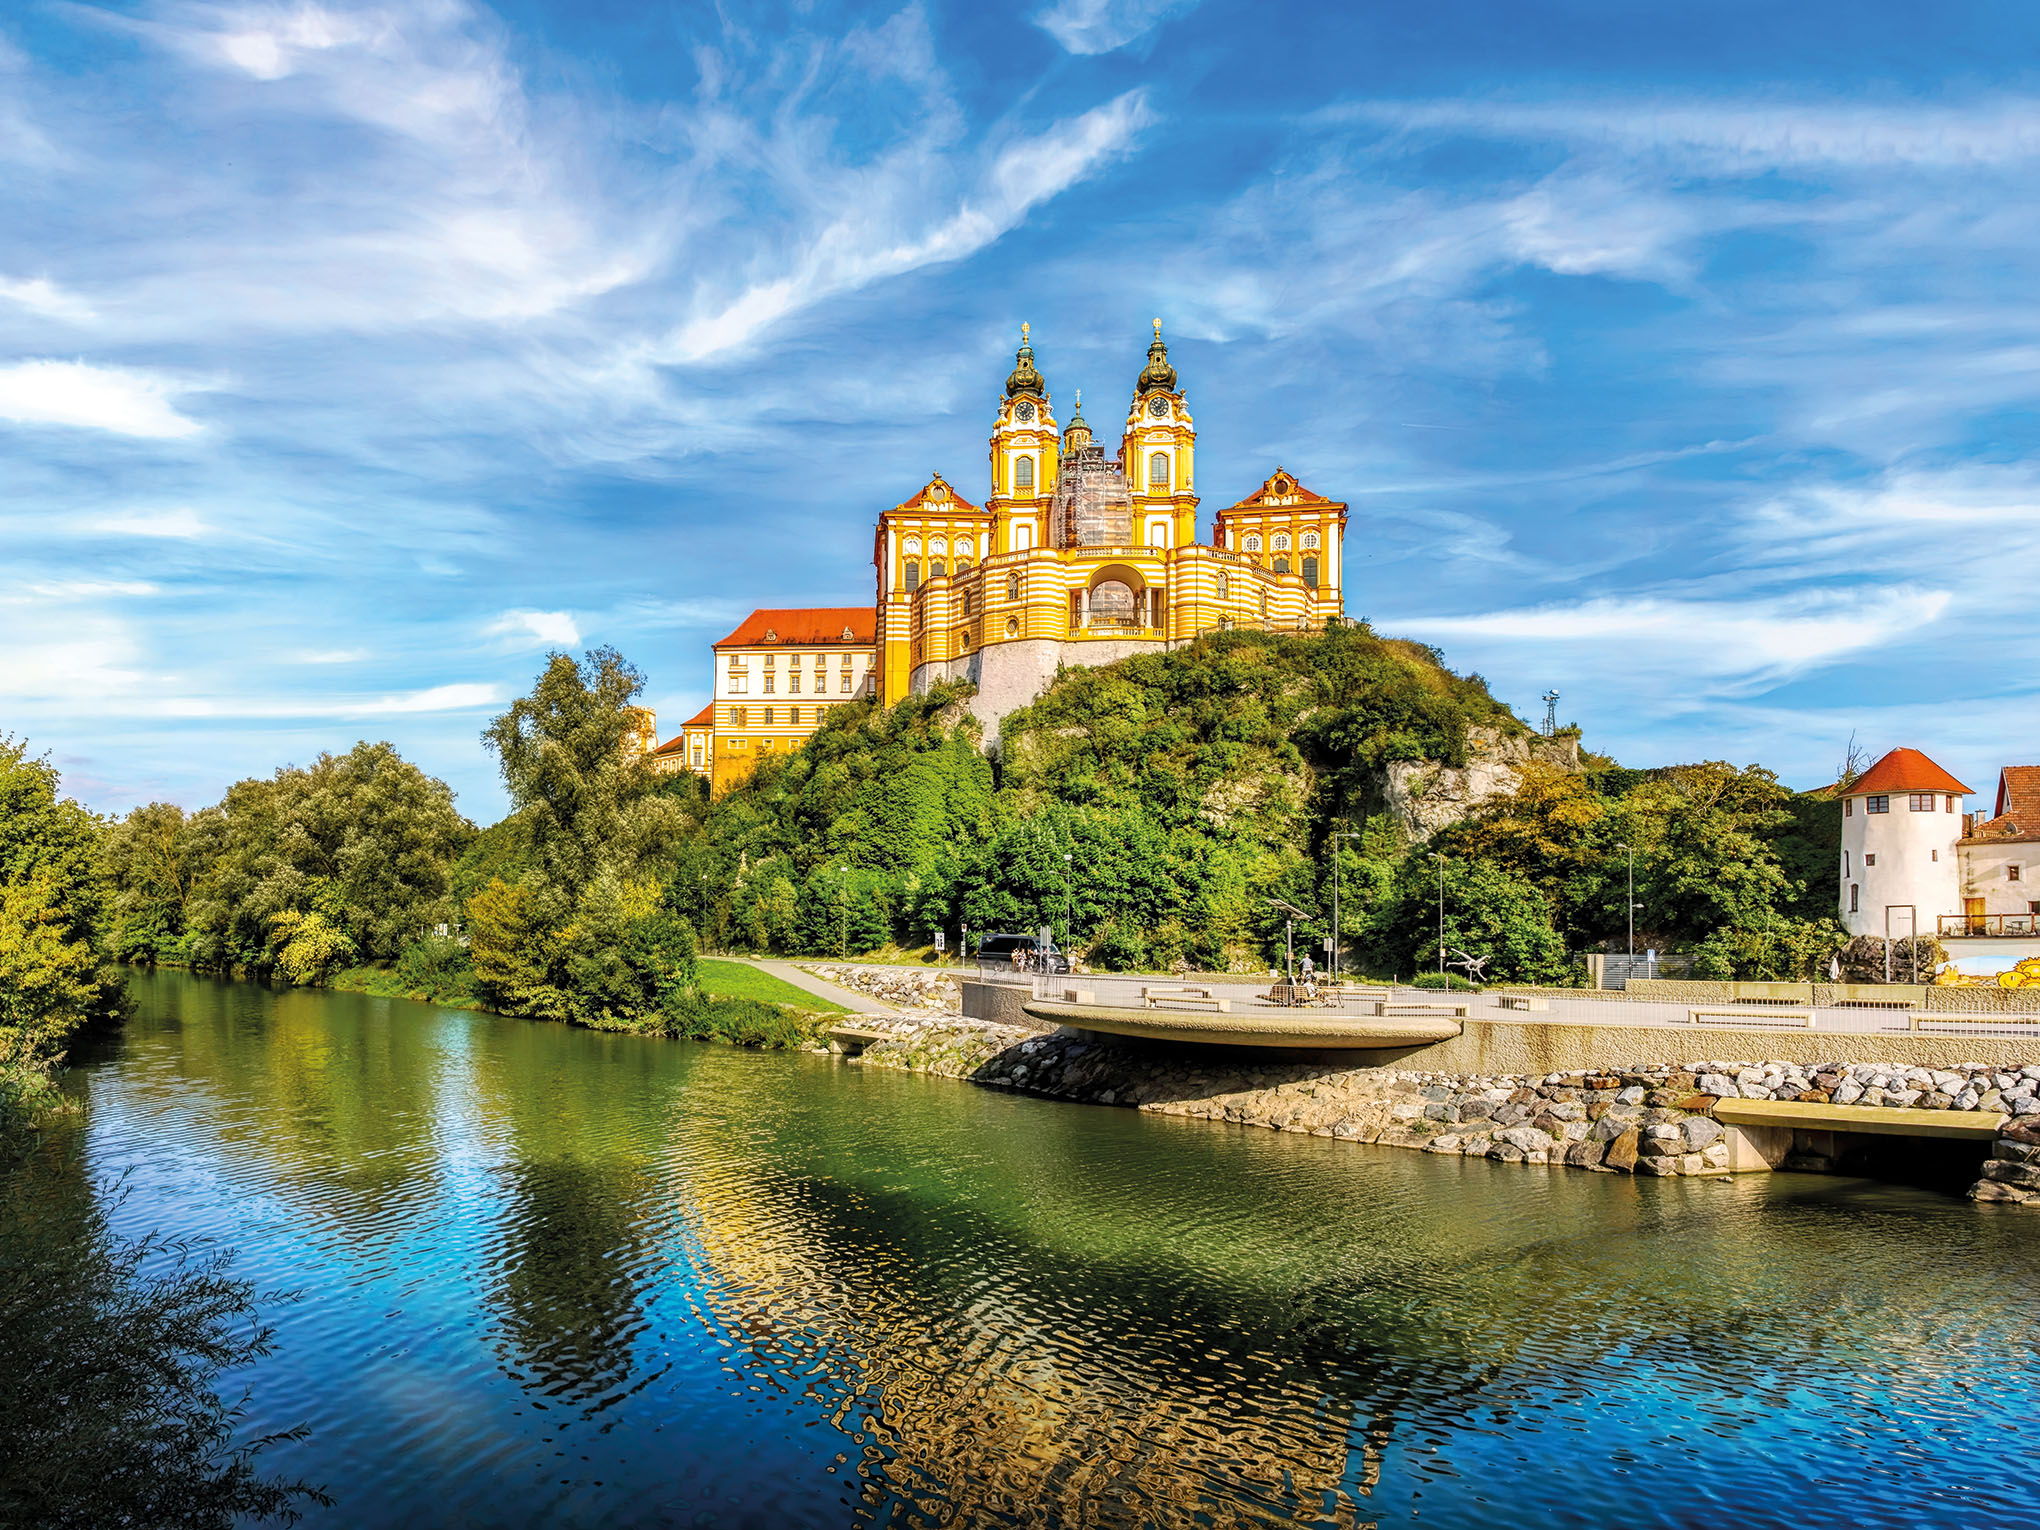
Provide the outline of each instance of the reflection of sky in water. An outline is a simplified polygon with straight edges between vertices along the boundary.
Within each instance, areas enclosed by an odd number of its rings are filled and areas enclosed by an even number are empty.
[[[145,1016],[90,1075],[94,1170],[131,1172],[117,1225],[209,1235],[241,1247],[244,1274],[305,1298],[278,1310],[279,1352],[252,1372],[251,1430],[309,1422],[312,1441],[277,1452],[277,1466],[327,1483],[345,1524],[1173,1524],[1907,1525],[1959,1514],[1971,1526],[2024,1520],[2024,1427],[2034,1414],[2040,1221],[1907,1190],[1793,1176],[1723,1185],[1552,1173],[1013,1097],[821,1060],[613,1037],[344,995],[287,995],[166,975],[144,981]]]

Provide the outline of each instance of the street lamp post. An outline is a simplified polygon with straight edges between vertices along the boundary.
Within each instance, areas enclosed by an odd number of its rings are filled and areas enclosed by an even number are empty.
[[[1073,854],[1065,851],[1062,856],[1065,870],[1065,883],[1066,899],[1064,943],[1066,950],[1073,941]]]
[[[1441,854],[1433,854],[1438,863],[1439,881],[1439,926],[1438,930],[1439,950],[1439,973],[1442,979],[1446,974],[1446,948],[1444,906],[1445,882],[1444,876],[1445,866],[1445,857]]]
[[[1340,917],[1341,865],[1339,841],[1363,837],[1360,833],[1349,831],[1335,831],[1332,836],[1335,882],[1331,944],[1332,966],[1331,978],[1334,982],[1338,981],[1342,970],[1341,957],[1342,928]]]
[[[1635,852],[1632,846],[1625,843],[1618,846],[1626,851],[1628,856],[1628,889],[1627,908],[1628,930],[1628,957],[1632,967],[1635,954],[1634,945],[1634,916],[1637,905],[1634,896],[1634,868]]]

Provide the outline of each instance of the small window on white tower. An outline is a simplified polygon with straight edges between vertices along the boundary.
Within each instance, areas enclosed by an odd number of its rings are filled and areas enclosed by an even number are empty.
[[[1876,856],[1874,852],[1865,854],[1865,864],[1866,868],[1875,866],[1876,862]]]
[[[1164,491],[1168,488],[1170,480],[1170,463],[1168,455],[1163,452],[1154,452],[1149,459],[1149,487],[1151,491]]]
[[[1859,912],[1859,888],[1852,883],[1849,890],[1849,912],[1853,914]]]
[[[1885,814],[1889,812],[1889,795],[1872,795],[1865,797],[1866,813],[1873,814]]]
[[[2022,873],[2022,865],[2018,863],[2008,863],[2006,867],[2006,881],[2011,882],[2018,882],[2023,880]]]
[[[1935,812],[1938,808],[1936,796],[1930,793],[1915,793],[1908,796],[1908,810],[1912,812]]]

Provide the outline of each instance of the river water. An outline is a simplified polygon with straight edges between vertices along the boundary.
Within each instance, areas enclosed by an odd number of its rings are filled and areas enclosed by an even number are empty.
[[[273,1308],[277,1351],[245,1372],[251,1435],[306,1423],[311,1437],[265,1457],[273,1469],[322,1483],[338,1502],[310,1523],[355,1526],[911,1525],[1864,1526],[2030,1524],[2036,1501],[2030,1427],[2040,1408],[2040,1218],[1922,1190],[1790,1175],[1717,1183],[1545,1171],[1020,1097],[826,1059],[598,1034],[417,1004],[151,974],[136,978],[141,1017],[77,1069],[88,1163],[118,1229],[211,1238],[239,1249],[239,1274],[299,1298]]]

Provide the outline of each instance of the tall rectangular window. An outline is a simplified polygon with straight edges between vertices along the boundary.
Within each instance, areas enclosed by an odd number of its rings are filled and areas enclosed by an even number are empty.
[[[1849,912],[1853,914],[1859,912],[1859,887],[1852,883],[1849,890]]]
[[[769,695],[774,694],[775,686],[775,675],[768,670],[762,677],[762,694]]]
[[[762,725],[769,727],[774,725],[774,708],[767,707],[763,709],[762,720]],[[769,689],[769,676],[768,678],[768,691]]]
[[[2018,882],[2022,880],[2022,866],[2018,863],[2008,863],[2006,867],[2006,881],[2011,882]]]
[[[732,725],[739,727],[748,726],[748,709],[744,706],[737,706],[732,708],[731,715]]]
[[[797,668],[789,672],[788,681],[788,694],[797,695],[801,693],[801,673]]]
[[[1946,797],[1946,811],[1952,814],[1957,811],[1957,798],[1951,794]]]
[[[840,680],[840,693],[849,694],[852,689],[852,672],[846,667],[841,673]]]

